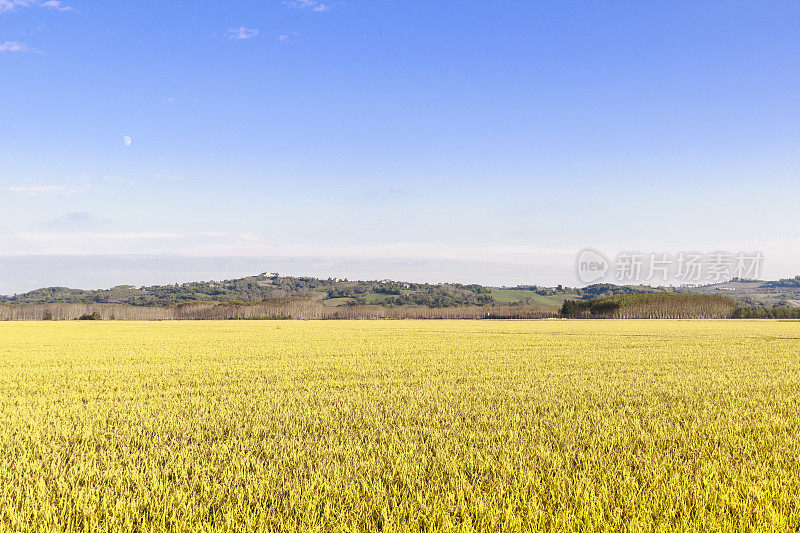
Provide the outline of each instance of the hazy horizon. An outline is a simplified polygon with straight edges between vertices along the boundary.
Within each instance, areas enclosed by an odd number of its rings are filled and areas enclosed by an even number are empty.
[[[0,295],[9,296],[47,287],[60,286],[83,290],[106,289],[121,285],[144,286],[231,279],[257,275],[263,272],[277,273],[283,276],[308,276],[326,279],[330,277],[364,281],[384,279],[421,283],[449,283],[478,284],[495,287],[524,285],[582,287],[590,284],[576,278],[574,265],[536,265],[537,276],[530,275],[531,265],[493,262],[473,262],[454,260],[351,260],[336,258],[212,257],[186,257],[165,255],[74,256],[52,255],[35,256],[0,257],[0,272],[4,273],[0,286]],[[655,286],[677,284],[649,281],[641,284]],[[760,279],[778,279],[762,275]],[[703,284],[712,284],[713,280],[706,280]]]

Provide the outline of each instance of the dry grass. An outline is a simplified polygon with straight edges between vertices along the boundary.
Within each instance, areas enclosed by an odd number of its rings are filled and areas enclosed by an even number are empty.
[[[763,321],[486,321],[0,323],[0,530],[231,530],[502,530],[786,531],[800,528],[800,323]]]

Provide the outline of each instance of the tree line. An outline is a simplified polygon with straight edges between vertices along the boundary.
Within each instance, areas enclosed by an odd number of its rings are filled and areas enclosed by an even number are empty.
[[[167,306],[135,306],[120,304],[63,304],[57,303],[18,305],[0,305],[0,320],[160,320],[297,319],[468,319],[491,318],[505,319],[510,318],[554,318],[559,316],[559,307],[523,305],[492,306],[422,307],[390,307],[370,305],[327,307],[318,300],[306,298],[276,298],[257,302],[196,302]]]
[[[585,300],[566,300],[560,311],[561,316],[567,318],[636,318],[659,319],[702,318],[731,318],[736,308],[735,302],[730,298],[716,295],[646,293],[642,294],[628,294],[596,298]]]
[[[800,308],[778,305],[771,307],[750,306],[738,308],[733,300],[725,296],[693,294],[631,294],[580,300],[566,300],[560,309],[560,316],[566,318],[718,318],[745,319],[800,319]]]
[[[567,300],[561,307],[525,305],[463,306],[448,307],[355,305],[327,307],[318,300],[307,298],[278,298],[255,302],[194,302],[168,306],[135,306],[120,304],[63,304],[59,303],[16,305],[0,304],[0,320],[213,320],[326,319],[530,319],[553,318],[619,318],[682,319],[705,318],[764,319],[800,319],[800,309],[785,306],[765,307],[736,307],[732,300],[723,296],[687,294],[650,294],[646,295],[627,295],[581,300]]]
[[[750,306],[737,308],[733,313],[732,318],[751,319],[800,319],[800,308],[796,307],[780,306],[766,307]]]

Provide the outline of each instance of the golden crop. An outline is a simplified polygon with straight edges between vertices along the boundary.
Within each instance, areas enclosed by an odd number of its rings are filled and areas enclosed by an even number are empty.
[[[317,531],[475,530],[786,531],[800,529],[800,323],[765,321],[495,321],[0,322],[0,529],[28,531],[272,530]]]

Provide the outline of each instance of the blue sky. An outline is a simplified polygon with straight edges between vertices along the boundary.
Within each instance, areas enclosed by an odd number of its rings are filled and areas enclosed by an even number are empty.
[[[494,283],[571,283],[575,252],[589,245],[606,251],[759,250],[765,254],[765,278],[800,274],[800,28],[800,2],[401,2],[397,1],[153,2],[0,0],[0,294],[55,284],[89,287],[227,277],[268,269],[290,274]]]

